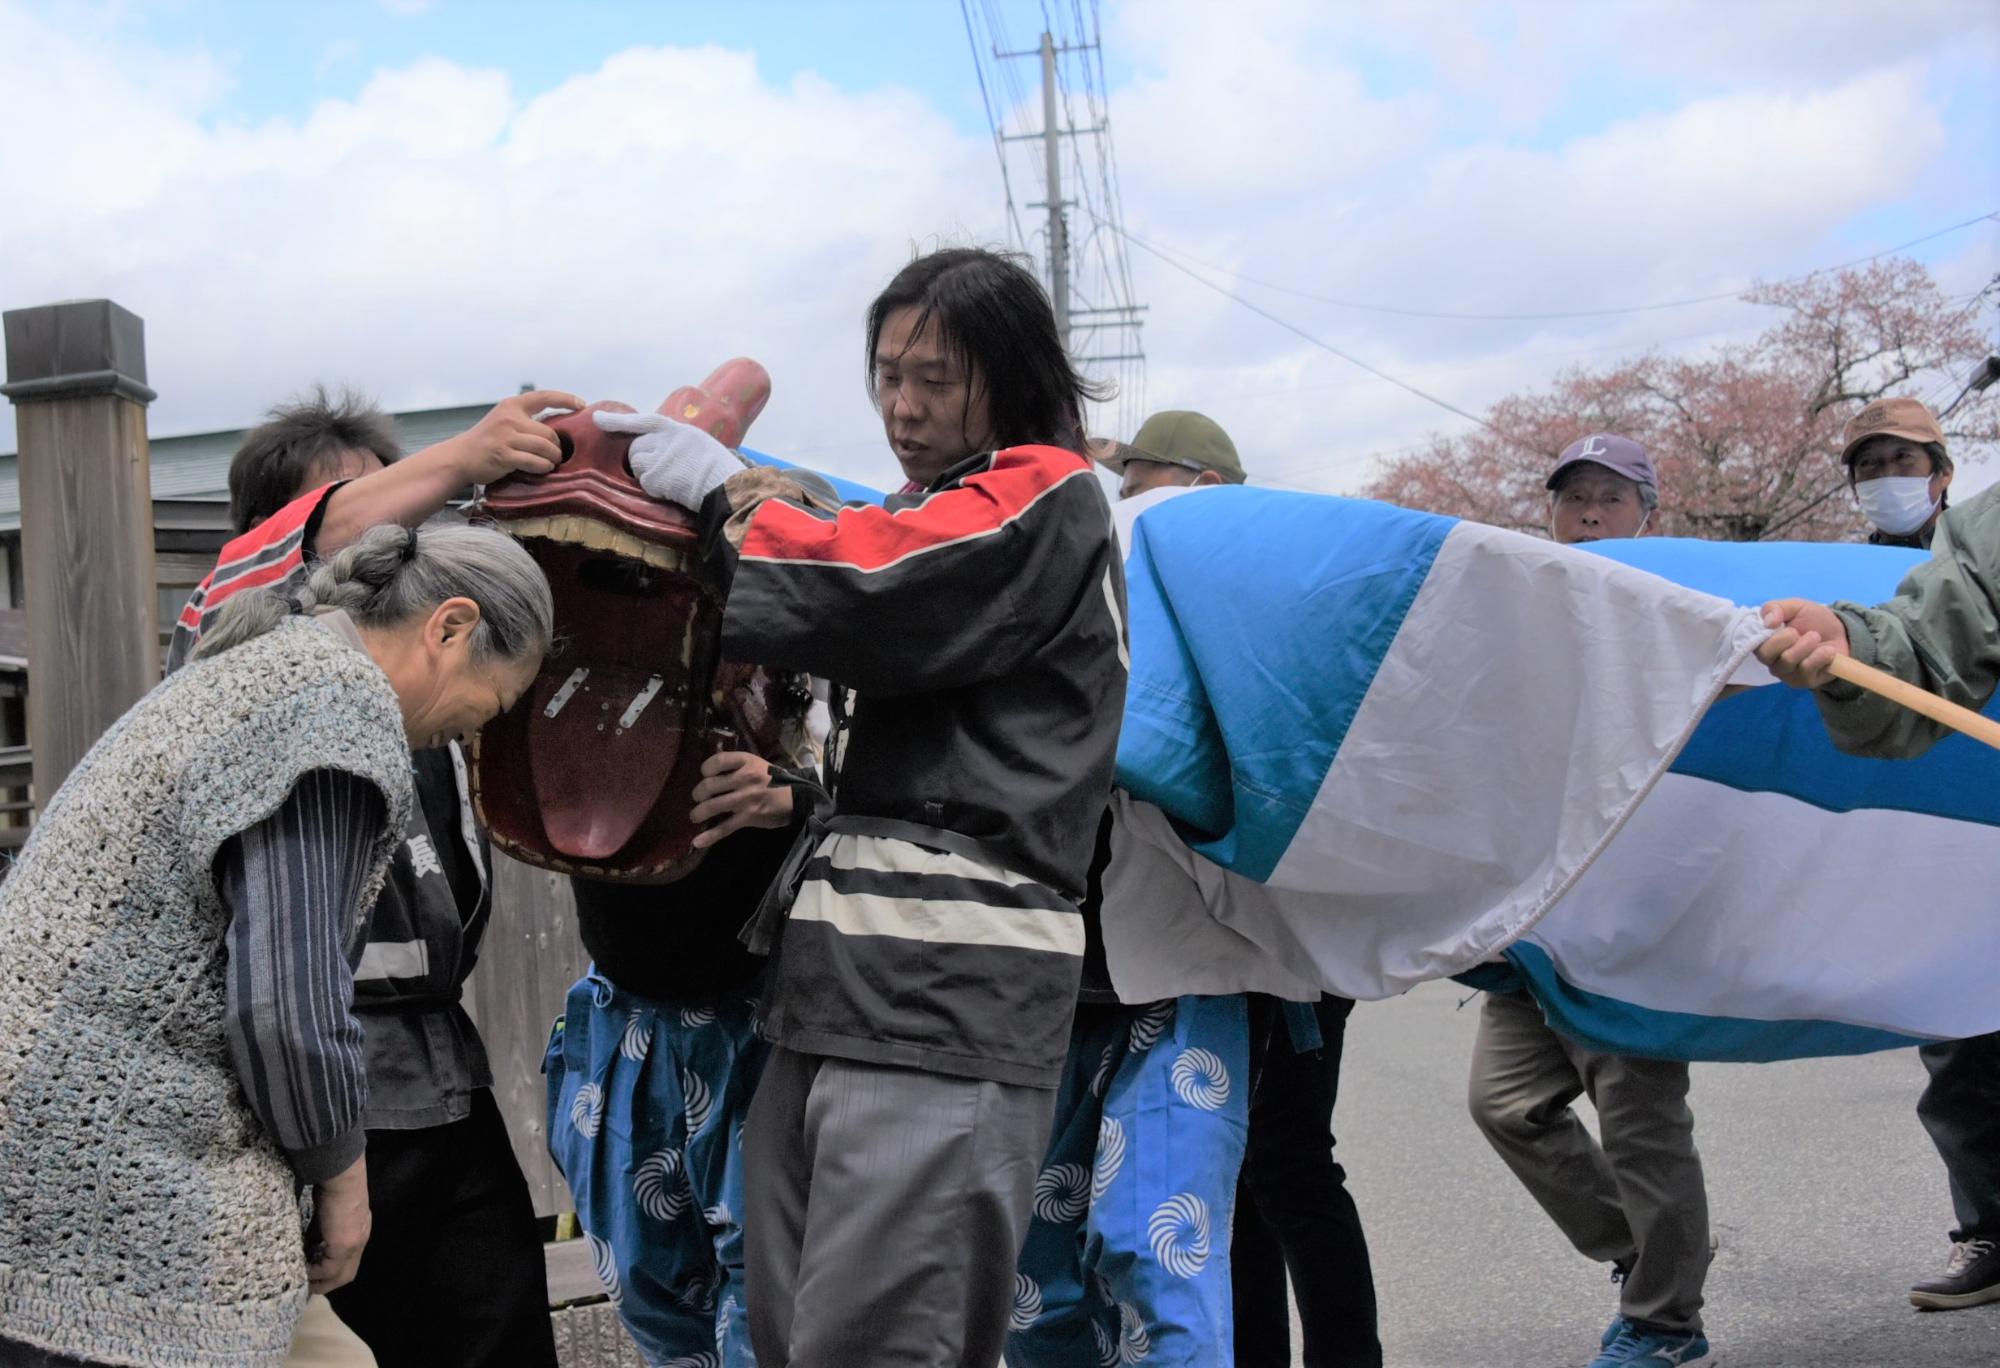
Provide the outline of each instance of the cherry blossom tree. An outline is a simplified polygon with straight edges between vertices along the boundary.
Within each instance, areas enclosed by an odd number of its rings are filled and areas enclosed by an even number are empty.
[[[1875,397],[1938,391],[1940,373],[1962,380],[1975,372],[1990,351],[1981,327],[1991,310],[1992,291],[1970,303],[1947,300],[1921,263],[1895,258],[1868,267],[1756,288],[1745,297],[1783,313],[1756,341],[1692,359],[1645,355],[1606,369],[1565,371],[1545,390],[1507,397],[1487,412],[1486,427],[1454,437],[1435,436],[1416,452],[1381,461],[1365,496],[1531,532],[1546,529],[1546,477],[1564,446],[1593,431],[1621,433],[1645,444],[1660,471],[1661,503],[1651,531],[1720,540],[1834,540],[1860,537],[1866,528],[1848,494],[1839,457],[1845,422]],[[2000,385],[1966,397],[1944,422],[1949,452],[1960,467],[2000,448]],[[1958,396],[1959,382],[1937,392],[1934,412]]]

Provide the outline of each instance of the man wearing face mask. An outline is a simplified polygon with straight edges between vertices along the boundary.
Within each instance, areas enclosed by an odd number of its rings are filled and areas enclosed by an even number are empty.
[[[1871,403],[1847,424],[1843,460],[1851,489],[1873,530],[1867,540],[1872,544],[1929,549],[1955,468],[1946,451],[1943,434],[1931,412],[1915,398],[1887,398]]]
[[[1889,603],[1820,605],[1793,599],[1766,605],[1766,623],[1777,630],[1758,655],[1785,682],[1818,690],[1820,709],[1836,746],[1856,754],[1892,758],[1920,755],[1945,733],[1934,723],[1825,673],[1831,656],[1846,654],[1971,708],[1985,707],[2000,671],[1994,597],[1996,528],[2000,528],[2000,491],[1988,489],[1944,517],[1943,504],[1952,471],[1936,421],[1916,399],[1888,399],[1869,404],[1848,426],[1845,458],[1861,508],[1877,529],[1870,542],[1931,549],[1934,558],[1915,569]],[[1921,1310],[1953,1310],[2000,1301],[2000,1032],[1969,1039],[1928,1044],[1918,1050],[1931,1078],[1917,1102],[1918,1115],[1945,1165],[1956,1221],[1943,1274],[1914,1284],[1908,1297]]]
[[[1704,1174],[1694,1143],[1687,1063],[1605,1054],[1556,1033],[1511,969],[1489,964],[1464,980],[1485,989],[1468,1090],[1471,1115],[1487,1140],[1581,1254],[1611,1264],[1621,1299],[1590,1368],[1663,1368],[1709,1361],[1700,1309],[1712,1250]],[[1563,546],[1639,535],[1659,499],[1652,459],[1640,444],[1622,436],[1596,432],[1566,447],[1549,479],[1551,538]],[[1570,1105],[1587,1094],[1599,1117],[1599,1137],[1593,1139]]]

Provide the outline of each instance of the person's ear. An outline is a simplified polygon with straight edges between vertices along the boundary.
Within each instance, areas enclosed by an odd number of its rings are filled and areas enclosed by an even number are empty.
[[[1202,470],[1192,482],[1191,487],[1204,487],[1221,485],[1224,481],[1218,473],[1212,470]]]
[[[456,597],[447,600],[434,609],[426,625],[425,645],[432,651],[469,648],[473,632],[481,620],[481,611],[476,601],[463,597]]]

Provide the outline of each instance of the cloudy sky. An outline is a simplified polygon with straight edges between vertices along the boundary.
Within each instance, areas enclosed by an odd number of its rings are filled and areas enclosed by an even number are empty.
[[[891,465],[863,387],[860,325],[869,298],[915,246],[1008,239],[1001,180],[960,7],[949,0],[509,3],[505,0],[0,2],[0,306],[109,295],[146,319],[156,435],[235,426],[312,380],[352,383],[395,408],[489,401],[528,381],[649,405],[732,354],[756,355],[776,380],[754,444],[861,479],[887,480]],[[1399,1],[1395,5],[1105,0],[1103,66],[1128,232],[1307,333],[1471,412],[1564,368],[1752,336],[1770,315],[1734,300],[1571,319],[1442,320],[1354,307],[1514,315],[1650,307],[1857,259],[2000,209],[2000,9],[1986,0]],[[1135,247],[1131,275],[1146,312],[1144,406],[1203,408],[1233,432],[1254,475],[1297,487],[1351,490],[1380,455],[1466,421],[1361,370]],[[2000,271],[2000,222],[1987,220],[1912,247],[1952,294],[1967,295]],[[1040,0],[974,0],[1022,47],[1043,27]],[[1017,202],[1042,198],[1025,159],[1013,167]],[[1089,22],[1091,2],[1052,1]]]

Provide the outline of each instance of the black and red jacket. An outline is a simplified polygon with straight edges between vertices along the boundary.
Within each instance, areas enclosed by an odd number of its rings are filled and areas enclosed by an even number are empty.
[[[1127,676],[1124,587],[1107,501],[1088,462],[1053,446],[1020,446],[967,459],[922,492],[892,495],[883,506],[823,507],[770,471],[747,471],[710,495],[701,511],[705,567],[727,591],[722,650],[730,657],[813,673],[842,688],[847,706],[827,751],[832,813],[785,930],[765,1016],[770,1037],[789,1048],[1035,1086],[1054,1086],[1061,1067],[1082,961],[1081,899],[1112,777]]]

